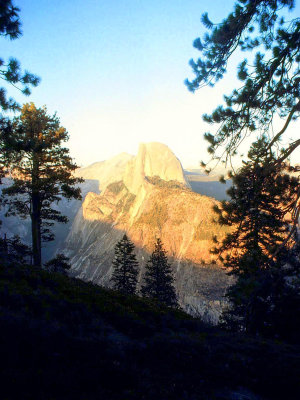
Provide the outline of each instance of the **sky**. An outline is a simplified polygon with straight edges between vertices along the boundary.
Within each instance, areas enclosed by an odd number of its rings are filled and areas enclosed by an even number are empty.
[[[202,121],[202,114],[210,112],[223,101],[223,94],[229,94],[237,83],[235,66],[241,59],[237,55],[230,61],[227,76],[213,88],[206,87],[193,94],[188,91],[183,82],[187,78],[194,78],[188,63],[191,58],[196,58],[201,54],[191,46],[196,37],[203,37],[205,30],[200,21],[202,13],[208,12],[210,19],[219,23],[232,9],[234,0],[72,0],[14,0],[14,4],[20,8],[23,36],[13,41],[1,38],[1,56],[5,59],[12,56],[20,60],[23,67],[41,77],[41,84],[33,90],[31,97],[25,97],[9,86],[7,91],[21,103],[32,101],[39,107],[46,105],[50,114],[57,112],[63,126],[67,128],[70,138],[68,144],[71,155],[80,167],[107,159],[121,152],[137,153],[139,143],[157,141],[168,145],[185,167],[198,167],[200,160],[208,159],[203,133],[211,128]],[[290,127],[287,137],[293,137],[300,131],[298,122]],[[300,15],[299,0],[293,15]],[[300,161],[299,151],[293,158],[294,162]]]

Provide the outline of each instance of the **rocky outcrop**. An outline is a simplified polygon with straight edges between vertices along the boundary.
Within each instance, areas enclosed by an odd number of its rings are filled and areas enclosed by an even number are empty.
[[[141,144],[137,157],[130,159],[121,180],[108,184],[102,194],[88,193],[76,217],[64,247],[64,252],[72,258],[72,274],[86,280],[90,280],[102,285],[109,286],[115,245],[125,232],[134,243],[141,268],[139,279],[141,281],[146,261],[152,251],[156,238],[160,237],[173,265],[177,288],[181,305],[188,311],[194,314],[202,315],[216,323],[224,301],[223,296],[228,284],[228,278],[220,268],[212,265],[213,260],[209,251],[212,246],[212,238],[216,233],[219,238],[224,237],[226,229],[213,222],[214,217],[212,207],[216,200],[193,192],[188,185],[180,162],[166,146],[157,143]]]

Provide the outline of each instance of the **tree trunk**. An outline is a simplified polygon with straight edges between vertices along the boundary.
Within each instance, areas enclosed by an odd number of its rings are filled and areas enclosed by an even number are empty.
[[[32,173],[31,177],[32,181],[31,206],[32,206],[31,212],[32,232],[32,244],[33,260],[33,264],[37,266],[42,266],[41,247],[41,213],[40,215],[41,208],[41,204],[40,195],[38,187],[39,181],[39,162],[38,155],[34,153],[32,161],[33,162],[32,169]]]
[[[32,196],[32,211],[31,215],[32,235],[32,244],[33,260],[33,264],[37,266],[41,266],[42,261],[41,258],[41,243],[40,220],[40,205],[39,194],[37,193],[33,193]]]

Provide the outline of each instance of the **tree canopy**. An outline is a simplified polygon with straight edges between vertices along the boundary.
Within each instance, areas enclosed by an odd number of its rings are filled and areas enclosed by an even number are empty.
[[[66,275],[68,270],[71,268],[71,264],[69,263],[70,259],[62,253],[58,253],[54,258],[45,263],[45,266],[47,270],[51,272],[60,273]]]
[[[31,93],[30,86],[37,86],[40,80],[38,77],[27,71],[22,71],[19,61],[12,57],[6,62],[0,57],[0,78],[18,88],[23,94],[28,95]],[[14,40],[18,38],[22,35],[21,28],[21,23],[19,17],[20,8],[14,6],[14,5],[12,0],[1,0],[0,5],[0,36]],[[15,110],[19,108],[19,104],[12,98],[8,98],[5,88],[0,87],[0,107],[4,110]]]
[[[41,242],[54,240],[54,236],[50,228],[54,225],[54,221],[66,223],[68,219],[60,211],[53,207],[53,203],[59,203],[63,197],[69,199],[73,198],[81,199],[80,189],[75,185],[83,180],[72,175],[77,166],[70,157],[69,150],[62,144],[68,140],[68,134],[65,128],[60,125],[59,119],[55,114],[51,116],[47,114],[47,107],[37,108],[32,102],[23,106],[20,115],[12,120],[6,120],[7,129],[2,129],[0,138],[1,152],[1,164],[10,171],[13,181],[12,185],[2,190],[6,197],[5,201],[9,208],[8,215],[19,215],[24,218],[30,216],[32,224],[32,240],[34,264],[41,265]]]
[[[217,249],[217,253],[229,252],[223,263],[239,274],[251,273],[251,268],[256,269],[258,265],[264,266],[275,260],[278,253],[276,244],[286,242],[293,237],[291,214],[297,199],[298,179],[290,174],[296,169],[283,162],[279,165],[271,150],[265,155],[266,139],[262,138],[252,145],[248,155],[250,160],[232,177],[232,185],[227,192],[230,197],[230,201],[223,201],[220,206],[215,204],[214,209],[218,216],[218,222],[222,225],[228,225],[234,227],[233,231],[227,235],[221,246]],[[252,257],[249,259],[250,252]]]
[[[226,160],[237,153],[238,147],[247,136],[255,134],[268,136],[268,149],[278,143],[288,128],[292,120],[298,118],[300,114],[300,79],[299,72],[300,50],[300,18],[286,20],[280,13],[285,8],[292,9],[295,4],[295,0],[240,0],[235,3],[234,10],[219,24],[215,24],[209,20],[207,13],[202,16],[202,21],[209,31],[202,40],[198,37],[194,42],[194,47],[202,53],[202,57],[195,61],[191,59],[190,64],[196,76],[192,81],[186,80],[186,84],[190,91],[194,91],[206,85],[212,86],[224,76],[229,58],[239,49],[245,52],[256,52],[252,60],[243,59],[238,68],[238,77],[242,84],[229,95],[224,96],[225,105],[221,105],[211,113],[203,116],[204,120],[218,125],[218,131],[214,134],[208,132],[204,134],[210,145],[208,149],[214,159],[224,156]],[[279,159],[286,159],[300,144],[300,138],[291,141],[280,153]],[[283,121],[281,127],[277,132],[273,132],[273,123],[276,115]]]
[[[123,238],[116,244],[115,249],[115,257],[113,261],[113,272],[111,280],[114,288],[115,289],[125,294],[135,294],[136,292],[138,271],[138,264],[134,250],[134,245],[128,238],[126,234],[124,234]]]
[[[248,155],[250,160],[232,177],[232,187],[227,191],[231,199],[215,206],[219,224],[232,226],[233,230],[212,252],[218,254],[225,267],[237,278],[236,282],[228,289],[227,296],[230,301],[230,309],[223,315],[227,325],[253,333],[260,333],[285,336],[293,336],[292,332],[285,332],[282,321],[287,321],[290,317],[291,312],[288,308],[292,303],[299,304],[299,280],[300,266],[297,230],[292,228],[291,213],[297,200],[298,179],[291,174],[295,169],[284,162],[279,163],[270,150],[265,154],[267,139],[263,138],[252,145]]]
[[[176,307],[178,304],[177,298],[174,286],[174,279],[171,268],[167,257],[166,252],[163,247],[161,240],[158,238],[155,244],[155,248],[148,261],[146,265],[146,270],[144,278],[144,283],[141,290],[143,296],[151,298],[163,303],[168,306],[172,307]]]

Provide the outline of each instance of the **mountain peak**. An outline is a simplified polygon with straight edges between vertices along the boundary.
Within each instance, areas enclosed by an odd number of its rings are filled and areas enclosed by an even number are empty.
[[[148,143],[140,143],[137,156],[130,161],[127,165],[123,180],[130,192],[137,194],[141,187],[147,184],[145,178],[157,176],[161,179],[166,181],[170,181],[172,180],[177,181],[187,186],[189,186],[185,178],[184,172],[181,163],[171,150],[164,144],[156,142],[152,142]]]

